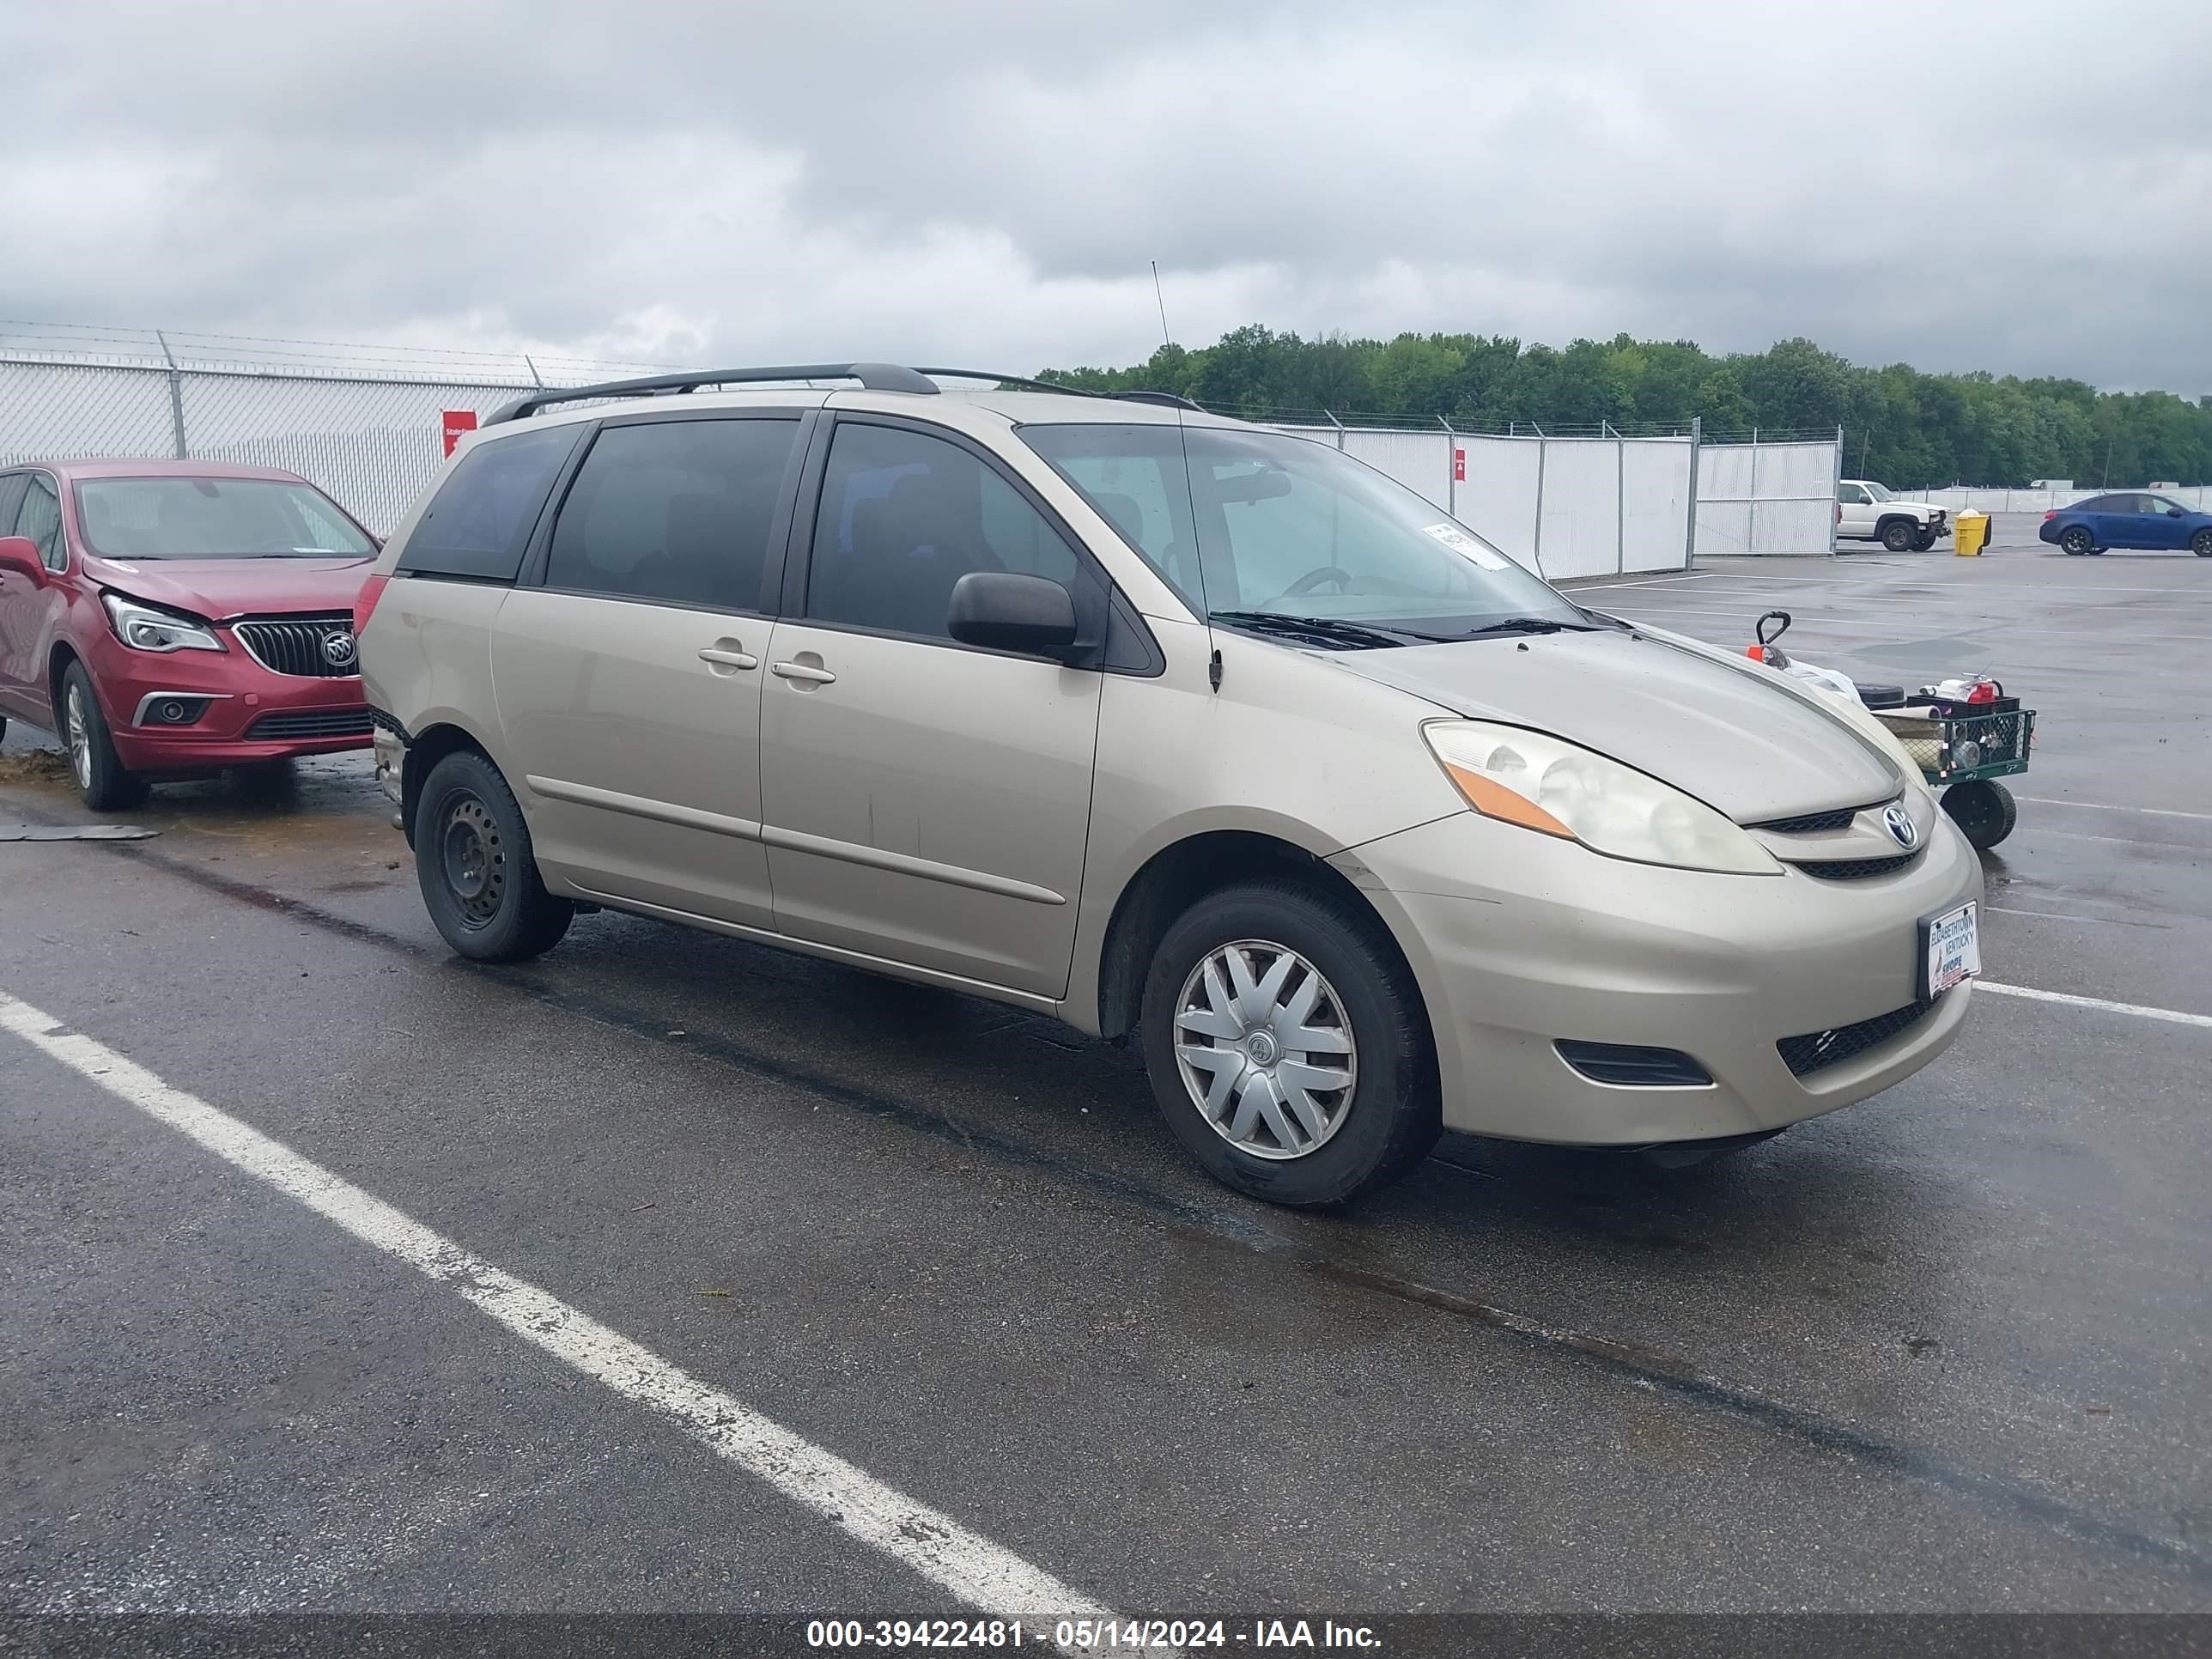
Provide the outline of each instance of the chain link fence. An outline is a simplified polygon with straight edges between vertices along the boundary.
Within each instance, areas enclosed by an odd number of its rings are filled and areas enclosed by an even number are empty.
[[[0,462],[114,457],[173,457],[285,469],[312,479],[379,535],[397,524],[443,461],[443,413],[467,410],[481,418],[533,390],[654,374],[672,366],[178,333],[0,323]]]
[[[443,414],[463,410],[482,418],[529,392],[665,372],[672,365],[204,334],[0,322],[0,465],[30,459],[162,456],[282,468],[313,480],[380,536],[397,525],[443,462]],[[1253,410],[1247,417],[1341,449],[1406,484],[1531,568],[1559,579],[1686,568],[1697,554],[1831,552],[1840,445],[1835,436],[1733,443],[1675,424],[1567,426],[1518,422],[1490,432],[1316,410]]]

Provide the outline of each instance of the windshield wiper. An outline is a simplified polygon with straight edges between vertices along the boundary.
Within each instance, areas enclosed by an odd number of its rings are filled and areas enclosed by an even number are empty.
[[[1469,638],[1503,634],[1542,634],[1563,631],[1598,631],[1601,625],[1595,623],[1531,617],[1514,617],[1498,620],[1455,637]]]
[[[1403,647],[1409,638],[1427,638],[1337,618],[1306,617],[1263,611],[1210,611],[1208,620],[1288,635],[1297,635],[1330,643],[1372,647]]]

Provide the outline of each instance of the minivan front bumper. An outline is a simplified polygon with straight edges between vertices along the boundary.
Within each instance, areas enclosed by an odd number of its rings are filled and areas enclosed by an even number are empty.
[[[1722,875],[1634,864],[1467,812],[1341,852],[1330,860],[1364,891],[1391,927],[1424,992],[1437,1052],[1445,1126],[1466,1133],[1566,1145],[1638,1146],[1762,1133],[1858,1101],[1892,1085],[1936,1059],[1956,1036],[1972,999],[1971,983],[1922,1005],[1920,924],[1981,894],[1979,860],[1940,813],[1921,857],[1895,874],[1839,883],[1790,869],[1779,876]],[[1710,1084],[1658,1085],[1600,1082],[1566,1063],[1559,1042],[1677,1050],[1710,1074]]]

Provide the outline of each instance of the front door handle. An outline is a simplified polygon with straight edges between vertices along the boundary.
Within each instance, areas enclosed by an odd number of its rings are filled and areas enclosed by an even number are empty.
[[[740,650],[719,647],[706,647],[699,650],[698,657],[708,664],[733,670],[751,670],[758,667],[758,658]]]
[[[825,668],[795,661],[785,661],[771,664],[771,672],[777,676],[790,680],[817,684],[835,683],[836,675]]]

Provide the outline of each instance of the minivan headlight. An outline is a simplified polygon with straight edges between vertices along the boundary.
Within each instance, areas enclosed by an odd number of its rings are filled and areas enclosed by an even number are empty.
[[[1447,720],[1425,724],[1422,736],[1469,806],[1485,816],[1582,843],[1597,852],[1627,860],[1675,867],[1735,873],[1780,874],[1780,864],[1739,826],[1702,802],[1632,768],[1547,733],[1482,721]]]
[[[118,637],[128,647],[156,653],[191,650],[222,651],[225,649],[207,625],[191,617],[149,606],[112,591],[104,591],[101,597]]]

